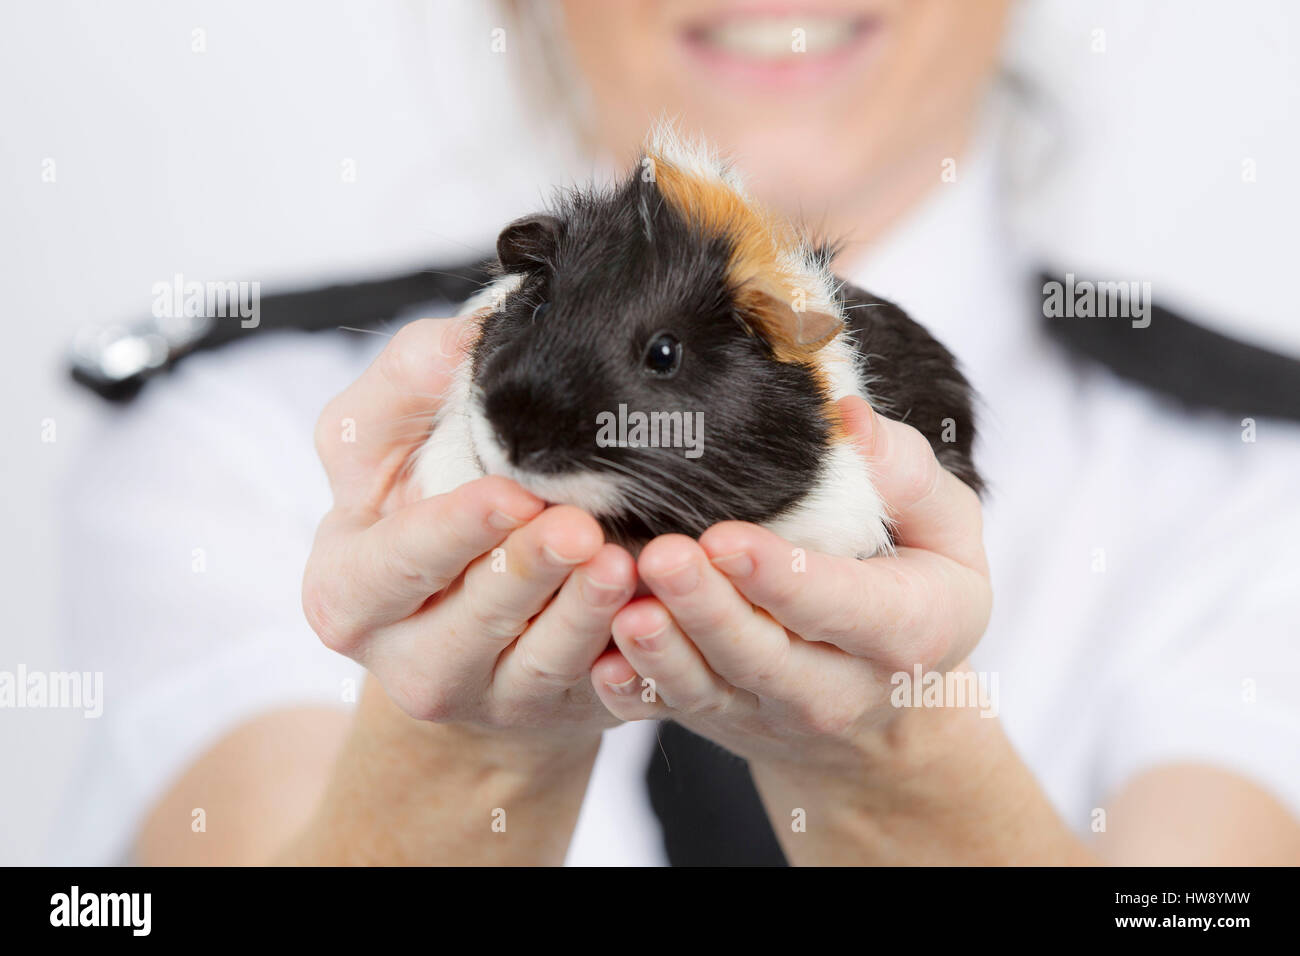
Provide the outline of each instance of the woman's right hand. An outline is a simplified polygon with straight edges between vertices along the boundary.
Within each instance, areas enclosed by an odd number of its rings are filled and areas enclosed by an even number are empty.
[[[422,500],[410,478],[409,459],[427,435],[429,423],[473,332],[466,320],[420,320],[403,327],[360,379],[328,404],[316,425],[316,446],[333,490],[334,506],[320,524],[304,579],[303,605],[312,628],[327,646],[363,664],[406,715],[491,735],[523,738],[530,752],[573,746],[575,737],[596,740],[601,730],[617,723],[595,695],[590,676],[593,663],[607,651],[612,618],[632,596],[636,581],[635,562],[623,548],[605,542],[597,521],[573,506],[549,506],[506,478],[484,477],[443,495]]]

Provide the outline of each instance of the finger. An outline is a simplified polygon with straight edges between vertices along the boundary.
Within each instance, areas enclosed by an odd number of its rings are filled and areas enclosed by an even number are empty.
[[[502,547],[470,564],[459,586],[446,590],[426,629],[434,632],[439,649],[445,649],[440,670],[444,679],[468,687],[487,689],[501,653],[524,631],[532,618],[540,612],[574,569],[592,559],[603,545],[603,534],[595,519],[573,506],[554,506],[508,537]]]
[[[891,669],[905,669],[917,662],[935,664],[970,650],[963,635],[982,635],[991,609],[991,595],[986,576],[928,551],[905,547],[894,556],[880,556],[863,561],[808,552],[793,558],[793,545],[764,528],[741,522],[725,522],[708,529],[699,541],[710,562],[748,599],[805,640],[831,644],[856,657],[870,659]]]
[[[393,478],[405,464],[411,449],[426,439],[430,425],[451,385],[453,372],[465,354],[478,326],[469,319],[421,319],[403,326],[361,376],[343,392],[330,401],[318,420],[315,435],[317,451],[326,469],[337,504],[376,507]]]
[[[652,540],[643,550],[637,563],[640,576],[697,648],[710,668],[729,683],[764,696],[785,696],[792,690],[787,686],[792,645],[785,628],[755,607],[712,565],[700,545],[684,535],[666,535]],[[635,667],[638,663],[625,648],[629,660]]]
[[[615,617],[612,630],[615,643],[627,662],[642,679],[641,692],[631,701],[628,695],[616,695],[609,686],[597,689],[609,710],[622,719],[634,719],[644,703],[659,701],[673,713],[700,718],[719,718],[735,707],[755,707],[756,703],[752,695],[729,684],[711,669],[697,648],[684,634],[661,603],[656,598],[646,597],[631,603]]]
[[[591,691],[613,716],[622,721],[669,719],[670,715],[666,706],[655,690],[654,683],[641,677],[626,659],[621,650],[612,645],[594,663],[591,672]]]
[[[352,653],[371,631],[411,615],[430,597],[462,574],[469,563],[502,542],[513,529],[521,527],[542,512],[545,503],[509,480],[494,476],[475,480],[451,492],[411,504],[371,525],[369,514],[336,509],[322,522],[304,575],[303,604],[309,621],[328,646],[344,654]]]
[[[838,402],[842,422],[860,451],[872,464],[872,481],[890,511],[898,543],[942,554],[980,572],[988,570],[982,540],[982,510],[976,493],[940,465],[927,439],[915,428],[886,418],[874,412],[867,403],[852,395]]]
[[[507,697],[535,693],[537,688],[570,688],[588,681],[592,666],[609,644],[613,617],[633,595],[636,585],[636,564],[624,549],[613,544],[605,544],[592,559],[579,567],[566,580],[555,598],[499,660],[493,680],[498,696]]]

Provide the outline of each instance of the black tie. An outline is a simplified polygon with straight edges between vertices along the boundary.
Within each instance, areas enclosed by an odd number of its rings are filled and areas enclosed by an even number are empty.
[[[652,806],[661,823],[669,862],[675,866],[783,866],[787,863],[759,797],[745,760],[672,722],[662,722],[659,729],[659,746],[654,749],[646,775]]]

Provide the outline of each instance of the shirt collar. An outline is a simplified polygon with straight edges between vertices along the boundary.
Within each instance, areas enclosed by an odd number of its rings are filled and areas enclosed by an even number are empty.
[[[1023,343],[1032,320],[1025,267],[1004,230],[997,140],[987,125],[964,156],[955,160],[956,181],[942,182],[936,168],[936,185],[918,207],[846,270],[847,276],[856,285],[895,302],[945,344],[957,357],[977,388],[996,374],[997,366],[1011,354],[1017,342]]]

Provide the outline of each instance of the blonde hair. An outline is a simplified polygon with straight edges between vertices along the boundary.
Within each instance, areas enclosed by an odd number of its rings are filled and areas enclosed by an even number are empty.
[[[564,29],[563,14],[558,0],[497,0],[497,6],[509,31],[517,40],[515,48],[520,54],[515,60],[516,82],[522,101],[535,121],[550,130],[556,122],[565,127],[571,136],[575,147],[587,152],[595,150],[597,139],[591,95],[575,65]]]

